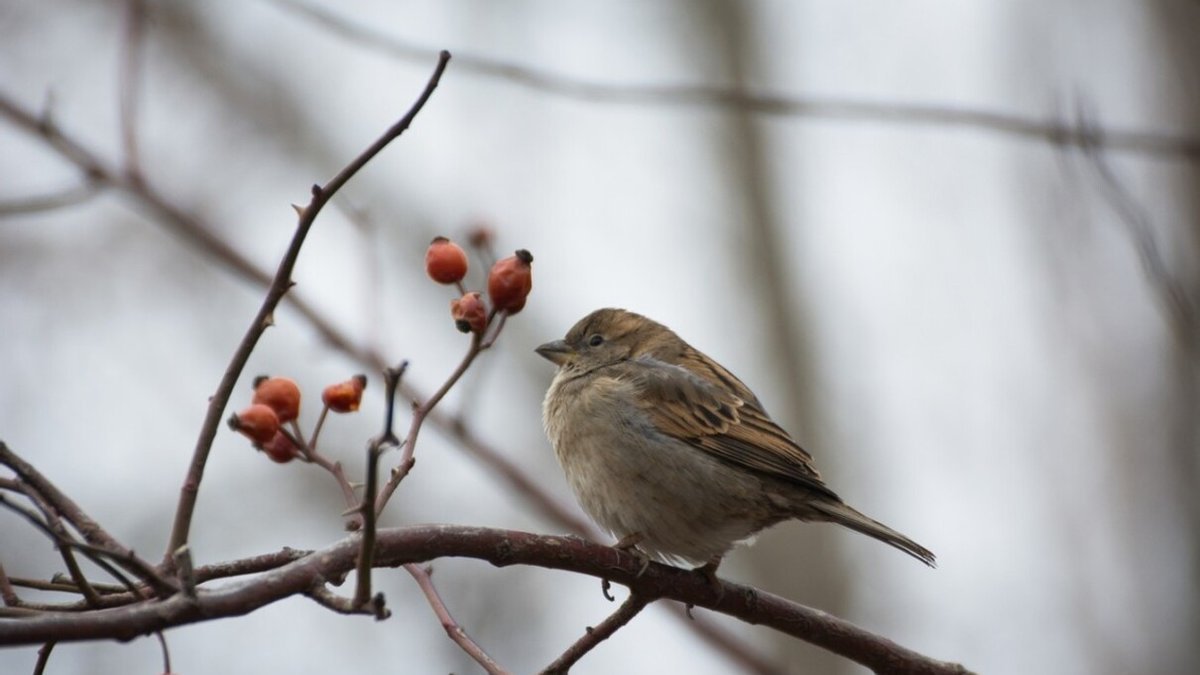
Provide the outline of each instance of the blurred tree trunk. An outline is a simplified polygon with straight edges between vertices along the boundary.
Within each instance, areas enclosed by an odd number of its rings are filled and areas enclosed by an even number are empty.
[[[763,361],[773,365],[781,398],[767,406],[776,418],[803,443],[817,440],[799,433],[803,421],[815,420],[822,413],[807,383],[813,382],[811,345],[799,327],[805,324],[806,309],[793,290],[793,281],[786,272],[787,258],[783,229],[787,221],[780,219],[772,181],[765,121],[752,113],[733,110],[725,114],[725,133],[718,137],[718,159],[726,169],[727,188],[733,193],[729,240],[742,243],[744,247],[734,252],[763,329],[744,332],[765,339]],[[798,601],[838,615],[845,615],[848,602],[846,566],[841,563],[835,527],[810,526],[802,529],[790,528],[786,536],[766,535],[748,555],[755,577],[750,582]],[[717,0],[708,5],[702,28],[708,32],[696,41],[714,49],[719,72],[733,87],[752,87],[760,70],[758,48],[762,41],[755,32],[751,5]],[[817,647],[775,636],[776,652],[792,673],[853,673],[853,665]],[[831,456],[822,456],[820,466],[828,469]]]
[[[1193,165],[1182,167],[1173,195],[1176,200],[1177,231],[1160,227],[1170,238],[1159,246],[1175,286],[1159,289],[1174,337],[1173,351],[1168,355],[1171,378],[1164,393],[1168,428],[1163,429],[1166,451],[1168,487],[1177,506],[1175,517],[1184,546],[1177,548],[1188,556],[1179,594],[1178,623],[1163,639],[1162,649],[1154,651],[1164,659],[1146,672],[1169,673],[1194,668],[1200,652],[1194,637],[1200,634],[1200,314],[1200,168]],[[1176,132],[1193,137],[1200,134],[1200,83],[1195,78],[1195,64],[1200,61],[1200,43],[1195,38],[1195,28],[1200,18],[1200,7],[1163,4],[1152,10],[1151,30],[1157,31],[1156,39],[1147,43],[1163,45],[1162,69],[1175,85],[1168,88],[1172,98],[1163,102]]]

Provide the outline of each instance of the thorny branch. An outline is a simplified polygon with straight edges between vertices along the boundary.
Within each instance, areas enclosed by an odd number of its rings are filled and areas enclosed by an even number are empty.
[[[187,476],[181,489],[176,515],[166,555],[187,543],[195,505],[209,452],[234,386],[259,339],[271,323],[274,310],[293,284],[291,276],[307,234],[321,210],[345,183],[389,144],[407,129],[428,100],[437,86],[450,58],[449,52],[443,51],[439,55],[435,70],[415,103],[403,117],[324,185],[314,185],[309,205],[299,210],[299,221],[291,243],[272,280],[263,303],[238,347],[210,403],[193,455]]]

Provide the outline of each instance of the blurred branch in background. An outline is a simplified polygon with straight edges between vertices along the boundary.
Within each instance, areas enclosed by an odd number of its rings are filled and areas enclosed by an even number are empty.
[[[1102,135],[1091,129],[1052,119],[1041,119],[994,111],[909,103],[884,103],[804,97],[764,92],[752,92],[743,86],[614,84],[594,82],[455,50],[458,70],[505,81],[542,92],[591,102],[727,108],[749,113],[979,130],[1060,146],[1086,147],[1092,144],[1109,150],[1193,161],[1200,160],[1200,138],[1130,130],[1106,130]],[[354,43],[406,61],[427,61],[437,50],[406,41],[302,0],[272,0],[275,4],[297,16],[313,22]]]
[[[141,182],[141,167],[138,145],[138,122],[139,100],[148,9],[146,0],[127,0],[125,26],[121,47],[118,83],[120,134],[122,145],[124,170],[130,180]]]
[[[1105,134],[1094,115],[1082,100],[1078,104],[1077,127],[1083,130],[1086,141],[1079,146],[1099,182],[1100,192],[1126,229],[1129,239],[1137,252],[1148,282],[1158,297],[1172,325],[1173,334],[1186,351],[1195,356],[1200,348],[1200,333],[1197,322],[1197,299],[1178,275],[1173,272],[1163,254],[1155,228],[1147,212],[1117,176],[1106,155],[1106,148],[1102,141]]]

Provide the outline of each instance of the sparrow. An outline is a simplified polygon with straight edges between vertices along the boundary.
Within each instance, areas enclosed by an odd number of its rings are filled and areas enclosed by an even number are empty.
[[[608,308],[594,311],[576,323],[563,338],[538,346],[535,351],[558,367],[543,403],[543,425],[569,484],[582,507],[596,523],[618,538],[616,546],[665,563],[689,563],[713,578],[724,554],[768,527],[788,519],[837,523],[897,548],[933,568],[935,555],[909,538],[850,507],[822,481],[810,454],[770,417],[757,397],[740,379],[661,324],[627,310]]]

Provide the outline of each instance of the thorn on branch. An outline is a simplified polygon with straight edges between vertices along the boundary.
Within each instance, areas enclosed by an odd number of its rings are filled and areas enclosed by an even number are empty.
[[[196,598],[196,582],[193,563],[189,545],[184,545],[174,551],[173,556],[177,576],[180,581],[181,590],[188,598]]]
[[[631,593],[624,603],[600,624],[594,627],[585,627],[585,634],[573,644],[557,659],[543,670],[541,675],[561,675],[567,673],[573,665],[594,648],[624,626],[646,607],[652,599],[634,592]]]

